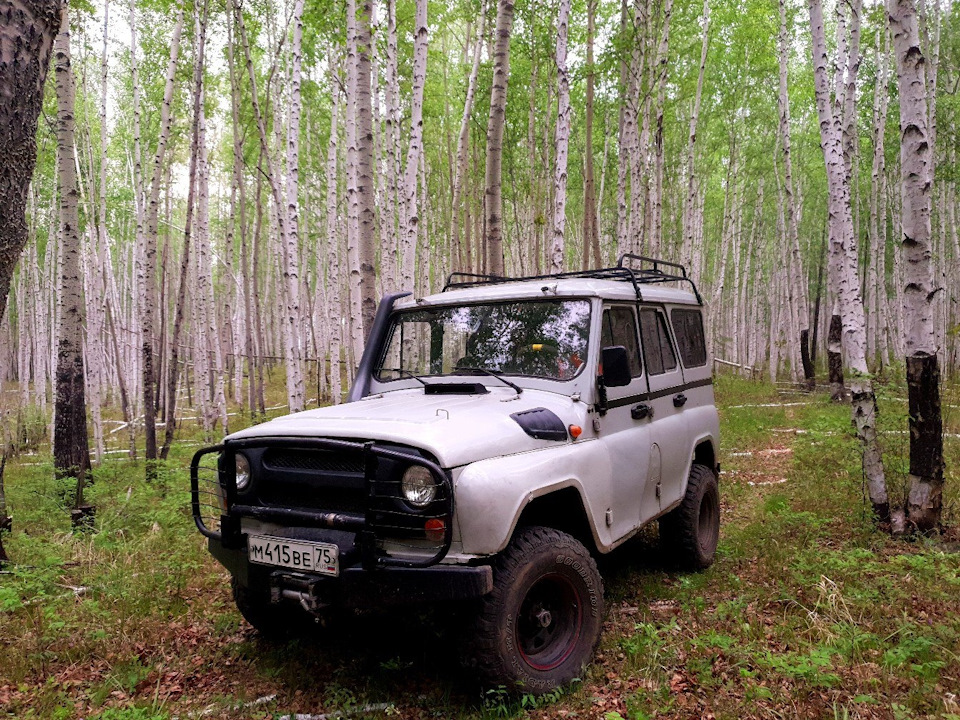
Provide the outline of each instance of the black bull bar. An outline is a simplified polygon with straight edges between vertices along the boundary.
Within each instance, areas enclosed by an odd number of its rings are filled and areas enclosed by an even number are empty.
[[[240,521],[244,517],[282,525],[356,532],[364,568],[389,567],[423,568],[438,564],[449,550],[451,544],[454,501],[450,477],[438,464],[421,456],[367,442],[302,437],[259,437],[239,439],[200,449],[193,457],[190,468],[192,514],[197,528],[203,535],[227,548],[240,549],[246,545]],[[365,513],[328,512],[238,503],[235,464],[230,456],[241,449],[262,448],[361,452],[364,458]],[[414,519],[422,521],[439,520],[443,522],[443,536],[432,556],[394,557],[378,549],[379,542],[389,538],[389,530],[398,528],[389,522]],[[379,478],[377,471],[380,459],[388,459],[409,465],[419,465],[429,471],[436,485],[436,498],[425,512],[405,511],[397,509],[401,477]],[[200,489],[199,471],[202,458],[213,453],[223,454],[218,462],[217,474],[222,500],[219,531],[208,528],[203,519],[201,495],[209,492]]]

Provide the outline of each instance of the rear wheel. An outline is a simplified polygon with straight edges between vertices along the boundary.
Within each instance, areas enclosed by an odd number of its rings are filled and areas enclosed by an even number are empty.
[[[705,465],[693,464],[685,495],[679,506],[659,520],[660,537],[664,549],[675,558],[680,565],[690,570],[701,570],[710,566],[714,560],[719,538],[720,508],[718,485],[715,473]]]
[[[581,543],[565,533],[545,527],[529,527],[520,530],[494,565],[494,590],[483,598],[468,651],[468,663],[477,667],[484,682],[492,686],[503,685],[512,690],[540,694],[560,686],[579,676],[590,659],[600,636],[604,608],[602,579],[593,559]]]

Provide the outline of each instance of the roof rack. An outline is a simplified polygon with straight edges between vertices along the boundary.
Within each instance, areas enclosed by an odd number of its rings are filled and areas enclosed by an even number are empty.
[[[617,266],[588,270],[518,277],[509,277],[459,272],[451,273],[448,277],[442,291],[470,287],[487,284],[498,284],[523,281],[555,279],[593,279],[631,282],[638,300],[642,300],[640,285],[670,282],[682,282],[689,283],[699,304],[703,306],[703,300],[693,280],[687,274],[685,267],[681,264],[634,254],[627,253],[620,257]],[[632,260],[641,264],[640,268],[630,267],[626,264]]]

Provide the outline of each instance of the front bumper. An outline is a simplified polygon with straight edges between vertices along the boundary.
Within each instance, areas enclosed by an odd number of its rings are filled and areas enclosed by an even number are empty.
[[[487,594],[494,588],[491,566],[439,565],[423,568],[387,567],[368,570],[357,564],[342,568],[339,577],[328,577],[249,563],[246,549],[228,548],[218,539],[212,537],[208,539],[209,552],[245,587],[269,588],[274,602],[281,602],[285,599],[300,601],[308,611],[330,605],[349,608],[366,609],[471,599]]]

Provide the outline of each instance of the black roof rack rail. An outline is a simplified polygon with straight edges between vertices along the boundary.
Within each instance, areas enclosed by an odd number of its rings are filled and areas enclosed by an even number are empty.
[[[640,285],[673,282],[682,282],[689,283],[699,304],[703,306],[703,300],[694,282],[688,275],[683,265],[663,260],[628,253],[621,256],[617,266],[597,269],[518,277],[510,277],[460,272],[450,273],[441,292],[480,285],[537,280],[576,279],[589,279],[612,280],[632,283],[638,301],[642,299]],[[635,261],[648,266],[638,268],[628,267],[624,261]]]

